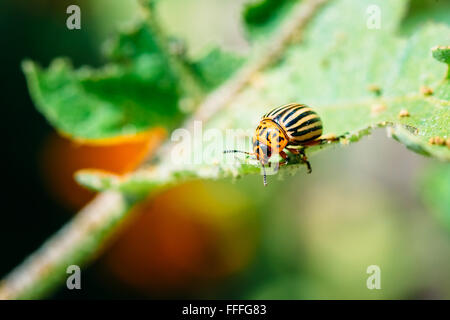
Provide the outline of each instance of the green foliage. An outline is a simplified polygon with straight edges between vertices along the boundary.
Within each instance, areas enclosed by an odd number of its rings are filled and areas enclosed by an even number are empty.
[[[442,97],[427,97],[420,94],[419,88],[426,85],[436,91],[448,91],[448,82],[441,83],[446,70],[430,56],[430,49],[436,45],[449,42],[450,29],[446,26],[429,24],[418,30],[407,39],[396,35],[396,29],[403,15],[405,4],[379,1],[378,5],[383,13],[381,29],[367,29],[365,23],[365,8],[377,2],[361,1],[356,4],[351,1],[335,1],[310,25],[304,43],[293,47],[287,53],[283,61],[266,75],[267,88],[247,90],[247,99],[269,101],[269,108],[287,101],[301,101],[316,107],[323,120],[326,132],[332,132],[338,135],[348,132],[354,132],[386,121],[412,126],[418,129],[422,144],[427,143],[429,137],[436,135],[448,136],[449,101]],[[382,93],[380,97],[375,97],[367,88],[372,85],[379,87]],[[400,109],[408,110],[410,117],[398,118]],[[377,111],[377,105],[384,105],[381,110]],[[345,15],[337,14],[345,11]]]
[[[342,143],[354,142],[370,132],[373,127],[390,126],[389,134],[410,149],[423,155],[432,156],[446,161],[450,160],[450,149],[445,146],[430,145],[428,141],[433,136],[449,137],[450,119],[449,80],[445,78],[445,66],[431,56],[431,48],[450,42],[450,28],[446,25],[431,23],[423,24],[406,38],[397,33],[407,8],[405,2],[367,1],[355,1],[342,0],[332,2],[308,25],[303,43],[291,45],[277,65],[257,76],[258,80],[253,83],[227,108],[219,113],[206,125],[206,129],[255,128],[261,115],[272,108],[293,101],[305,103],[315,108],[323,120],[325,134],[345,135]],[[259,172],[257,162],[236,163],[234,167],[220,161],[214,165],[203,163],[198,166],[164,170],[162,173],[154,169],[150,173],[138,172],[117,183],[115,187],[124,192],[134,187],[147,191],[175,180],[180,176],[215,178],[240,175]],[[381,29],[369,29],[366,25],[366,9],[374,4],[379,6],[382,13]],[[221,150],[214,150],[209,156],[221,160]],[[419,91],[421,87],[431,88],[433,94]],[[370,87],[378,87],[379,95],[374,94]],[[298,160],[291,165],[298,166]],[[78,179],[85,181],[81,175]],[[225,148],[235,148],[230,145]]]
[[[180,115],[177,106],[177,96],[172,78],[165,72],[164,64],[156,59],[150,57],[138,61],[136,65],[128,67],[117,65],[109,65],[97,70],[85,67],[75,71],[69,61],[62,59],[55,59],[48,69],[44,70],[30,60],[23,63],[23,69],[26,75],[30,92],[38,108],[46,117],[49,122],[59,131],[76,139],[96,139],[136,133],[154,126],[164,126],[173,127]],[[152,73],[142,75],[140,70],[145,66],[151,66]]]
[[[402,32],[409,34],[415,30],[416,28],[420,28],[421,26],[430,22],[449,24],[450,22],[450,17],[448,13],[450,9],[450,2],[446,1],[426,0],[409,0],[407,6],[406,14],[405,14],[400,27]]]
[[[249,1],[245,6],[243,14],[244,21],[248,29],[259,26],[263,27],[268,25],[279,13],[278,11],[282,9],[284,5],[290,2],[292,3],[292,0],[283,0],[279,1],[275,0],[255,0],[253,1]]]
[[[243,19],[250,38],[262,39],[277,28],[279,23],[284,19],[289,11],[297,1],[291,0],[256,0],[248,2],[246,5],[243,12]]]
[[[187,48],[182,39],[169,38],[167,39],[159,39],[166,42],[167,51],[157,55],[163,58],[168,58],[167,56],[174,56],[188,71],[206,92],[216,87],[229,77],[243,63],[243,58],[236,55],[230,52],[226,52],[216,47],[211,49],[203,56],[194,61],[190,61],[186,55]],[[105,49],[106,56],[113,61],[119,63],[134,64],[138,63],[142,60],[149,60],[149,53],[159,51],[156,37],[146,24],[141,25],[125,33],[121,33],[117,38],[106,44]],[[153,74],[153,67],[149,64],[140,66],[139,70],[144,74]],[[182,75],[176,73],[174,81],[185,81]]]
[[[262,56],[274,64],[263,70],[258,69],[233,98],[225,109],[221,109],[204,125],[204,129],[244,129],[256,127],[261,115],[272,108],[292,101],[305,103],[315,108],[322,118],[325,132],[345,137],[339,141],[344,144],[357,141],[377,127],[390,126],[390,135],[413,151],[443,160],[450,160],[450,150],[445,146],[428,145],[429,138],[436,136],[449,138],[450,79],[444,63],[448,63],[449,26],[445,24],[449,15],[448,11],[438,10],[430,1],[420,10],[404,1],[361,0],[337,0],[331,2],[313,19],[302,33],[302,42],[290,43],[279,60],[277,55]],[[95,139],[128,134],[163,125],[172,129],[181,122],[183,115],[179,107],[186,98],[198,97],[199,90],[203,95],[227,80],[243,60],[220,52],[213,52],[200,61],[188,61],[179,42],[173,42],[160,32],[153,21],[142,24],[123,34],[107,48],[108,64],[100,69],[82,68],[74,70],[67,60],[57,59],[45,71],[29,60],[23,65],[32,98],[41,112],[56,129],[74,138]],[[220,148],[206,148],[202,163],[175,167],[170,161],[172,154],[159,155],[158,162],[124,177],[85,171],[77,175],[77,180],[82,184],[96,190],[114,189],[122,192],[102,193],[104,202],[97,200],[87,207],[81,219],[89,219],[81,223],[78,217],[44,247],[41,256],[48,259],[51,246],[62,244],[63,252],[53,265],[45,264],[46,273],[36,278],[26,278],[27,286],[19,294],[25,297],[39,295],[57,282],[67,262],[82,262],[94,254],[109,234],[124,218],[130,206],[149,194],[188,179],[214,179],[260,173],[259,163],[245,158],[232,164],[224,161],[221,150],[235,145],[222,146],[212,138],[208,146],[221,146]],[[255,40],[269,39],[283,22],[296,17],[291,15],[298,7],[296,2],[262,0],[247,9],[245,16],[250,37]],[[448,174],[438,173],[424,183],[424,198],[435,204],[448,195]],[[381,10],[381,29],[367,28],[367,7],[377,5]],[[279,173],[294,172],[303,165],[300,159],[295,158]],[[448,218],[448,203],[444,201],[435,207],[444,220]],[[265,52],[255,50],[244,69]],[[67,243],[64,238],[71,229],[78,238]],[[432,12],[433,22],[424,22],[426,11]],[[27,267],[36,271],[31,262],[17,273],[26,273]],[[325,146],[308,149],[308,153],[329,147]],[[248,141],[248,136],[241,135],[238,142]],[[421,92],[420,87],[430,88]],[[80,234],[80,226],[86,229]]]
[[[450,64],[450,46],[445,46],[447,47],[442,46],[438,46],[434,48],[433,47],[432,53],[434,58],[437,60],[447,64]]]
[[[323,119],[325,133],[343,134],[347,132],[356,133],[384,123],[406,125],[416,128],[418,133],[416,142],[423,148],[427,148],[428,139],[433,136],[449,137],[449,82],[445,78],[445,67],[430,56],[430,49],[438,45],[450,43],[450,28],[446,25],[430,23],[421,25],[407,38],[396,33],[406,10],[406,2],[366,1],[332,1],[315,20],[308,26],[303,43],[291,47],[278,65],[267,72],[263,77],[264,86],[250,88],[241,96],[241,100],[235,102],[236,109],[230,108],[229,117],[236,113],[237,106],[242,105],[254,106],[249,112],[261,114],[273,107],[291,101],[299,101],[315,107]],[[373,4],[378,5],[382,13],[381,29],[367,29],[366,24],[366,9]],[[439,158],[450,159],[450,151],[444,147],[432,146],[430,153],[440,154]],[[422,85],[430,88],[436,93],[428,97],[420,92]],[[370,86],[379,88],[381,95],[376,97],[370,90]],[[408,110],[409,116],[400,118],[399,114],[402,109]]]
[[[198,61],[191,62],[184,56],[181,42],[171,39],[161,44],[166,39],[160,39],[148,24],[138,23],[135,27],[119,34],[116,38],[105,45],[105,54],[110,63],[99,69],[84,67],[75,70],[68,59],[55,59],[46,71],[35,63],[27,60],[23,64],[23,70],[26,76],[30,93],[38,109],[59,132],[74,139],[99,139],[131,134],[146,130],[156,126],[163,126],[171,130],[179,124],[184,116],[179,107],[184,98],[196,99],[200,91],[209,91],[223,82],[242,62],[241,58],[215,49],[208,55]]]
[[[244,58],[230,52],[226,52],[218,48],[213,48],[205,55],[193,64],[193,67],[198,78],[202,80],[202,84],[209,90],[217,87],[230,77],[244,62]]]
[[[450,80],[450,46],[437,46],[432,49],[432,54],[435,59],[446,64],[447,64],[447,80]],[[450,90],[448,89],[449,81],[447,81],[443,84],[447,84],[447,87],[443,90],[446,94],[445,93],[444,99],[445,99],[449,100],[450,94]]]
[[[167,55],[156,43],[151,30],[140,26],[123,34],[109,47],[106,54],[112,62],[100,69],[83,67],[75,71],[68,60],[56,59],[46,71],[31,61],[24,62],[23,67],[27,80],[31,95],[38,108],[52,125],[60,132],[76,139],[96,139],[136,133],[155,126],[165,126],[172,129],[182,117],[177,104],[180,97],[178,80],[170,66]]]
[[[440,223],[450,231],[450,196],[449,198],[450,190],[450,165],[435,165],[424,172],[423,176],[418,185],[418,192],[424,203],[435,215]]]

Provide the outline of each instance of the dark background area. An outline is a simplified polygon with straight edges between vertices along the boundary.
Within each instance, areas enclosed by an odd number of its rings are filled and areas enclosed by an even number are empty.
[[[70,56],[75,66],[86,64],[99,65],[102,60],[95,38],[87,31],[93,23],[89,16],[83,17],[83,29],[71,33],[65,26],[67,16],[65,9],[74,1],[1,1],[0,6],[0,19],[1,41],[0,60],[2,64],[2,135],[5,139],[2,148],[4,190],[1,194],[2,212],[0,216],[0,279],[4,276],[34,251],[52,234],[71,218],[70,212],[53,199],[46,189],[42,176],[39,158],[43,141],[53,130],[35,108],[29,96],[24,75],[21,70],[21,63],[25,57],[39,62],[45,66],[56,56]],[[77,297],[97,297],[95,282],[90,280],[91,274],[90,269],[85,269],[83,281],[92,290],[83,290],[75,293],[62,289],[54,298]],[[100,295],[105,299],[105,291]]]

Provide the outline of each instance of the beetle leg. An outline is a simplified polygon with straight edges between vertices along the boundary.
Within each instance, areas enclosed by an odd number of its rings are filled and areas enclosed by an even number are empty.
[[[305,153],[305,148],[297,149],[289,148],[285,148],[288,150],[292,153],[301,156],[301,159],[307,166],[308,173],[311,173],[312,171],[311,165]]]
[[[267,180],[266,175],[265,166],[266,165],[262,164],[263,174],[263,182],[264,186],[267,186]]]
[[[307,165],[308,174],[309,173],[313,172],[312,171],[311,165],[307,158],[306,154],[305,153],[305,149],[304,147],[300,149],[289,148],[285,148],[293,154],[298,155],[300,155],[301,160]]]
[[[301,150],[293,148],[286,148],[287,150],[293,154],[297,155],[301,153]]]
[[[280,155],[283,159],[284,160],[280,162],[280,165],[287,165],[289,162],[289,157],[284,151],[280,151],[279,155],[280,153]]]
[[[327,143],[339,141],[341,137],[342,139],[346,135],[336,136],[332,134],[328,134],[330,135],[324,135],[318,138],[317,139],[304,144],[306,146],[313,146],[325,144]]]
[[[302,161],[307,165],[308,173],[311,173],[312,171],[311,165],[307,158],[307,157],[305,153],[305,148],[302,148],[299,153],[300,153]]]

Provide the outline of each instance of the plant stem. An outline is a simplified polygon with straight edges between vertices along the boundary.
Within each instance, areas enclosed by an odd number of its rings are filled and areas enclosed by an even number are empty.
[[[100,194],[80,211],[75,217],[47,241],[35,252],[31,255],[4,280],[0,284],[0,299],[29,299],[42,297],[51,289],[62,282],[66,276],[67,266],[83,264],[94,257],[106,243],[112,232],[128,211],[131,205],[120,192],[107,191]]]

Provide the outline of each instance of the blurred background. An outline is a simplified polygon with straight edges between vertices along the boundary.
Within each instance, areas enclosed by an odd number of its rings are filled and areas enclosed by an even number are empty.
[[[260,176],[246,177],[237,181],[195,182],[178,186],[146,201],[134,209],[139,213],[114,240],[111,246],[91,265],[82,270],[82,290],[59,289],[51,298],[62,299],[93,298],[182,298],[291,299],[450,299],[450,165],[410,152],[387,136],[381,129],[356,144],[331,148],[312,156],[313,174],[308,176],[304,171],[281,179],[271,175],[269,187],[262,189]],[[133,169],[153,146],[161,141],[164,135],[158,130],[152,131],[150,140],[136,137],[108,146],[76,145],[57,135],[36,110],[30,99],[20,64],[23,59],[30,58],[45,66],[56,56],[69,56],[76,66],[86,65],[99,66],[103,63],[100,44],[110,37],[118,27],[126,25],[138,14],[135,1],[98,0],[94,1],[4,0],[0,4],[2,82],[2,136],[6,138],[2,148],[4,190],[1,195],[0,232],[0,278],[4,276],[55,232],[92,198],[93,194],[76,185],[71,175],[78,169],[92,167],[123,173]],[[240,13],[246,0],[166,0],[161,2],[162,23],[171,34],[184,38],[189,45],[189,55],[199,55],[214,44],[238,52],[247,52],[248,44],[240,22]],[[82,30],[70,31],[65,26],[67,6],[74,3],[82,7]],[[381,290],[368,290],[366,268],[377,264],[381,269]]]

